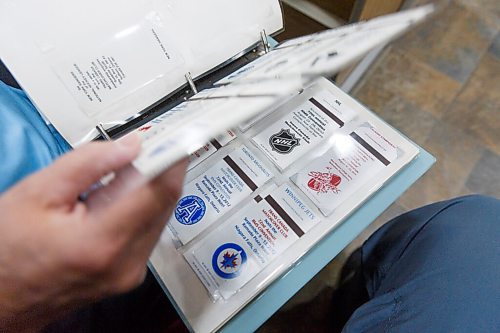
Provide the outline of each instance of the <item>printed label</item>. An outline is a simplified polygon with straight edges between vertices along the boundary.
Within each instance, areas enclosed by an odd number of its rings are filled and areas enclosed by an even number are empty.
[[[173,43],[169,38],[162,27],[152,23],[147,19],[131,28],[119,32],[98,48],[99,53],[87,54],[79,54],[65,60],[55,66],[55,71],[70,92],[79,103],[84,111],[91,116],[139,89],[146,86],[152,81],[179,67],[184,61],[175,49]],[[133,49],[129,45],[134,45]]]
[[[187,170],[190,170],[195,167],[202,162],[212,155],[218,150],[227,145],[237,137],[234,131],[229,130],[224,133],[218,136],[189,156],[189,164]]]
[[[284,169],[332,134],[335,130],[344,126],[344,124],[354,118],[355,112],[344,107],[342,102],[328,91],[321,91],[313,97],[263,131],[255,136],[252,140],[260,147],[279,168]]]
[[[303,192],[316,204],[325,215],[329,215],[344,201],[356,192],[362,186],[397,158],[397,147],[384,137],[380,132],[367,123],[348,135],[338,134],[335,139],[334,146],[324,155],[316,159],[291,178]]]
[[[272,198],[274,198],[278,206],[282,208],[292,219],[293,223],[288,224],[293,228],[295,228],[295,233],[299,235],[308,231],[319,222],[319,218],[315,212],[305,202],[299,193],[288,184],[284,184],[276,190],[272,192]]]
[[[219,294],[226,299],[235,293],[246,283],[283,252],[319,221],[316,215],[292,189],[289,185],[285,184],[263,198],[259,196],[241,210],[232,216],[227,224],[215,230],[198,244],[193,251],[184,255],[198,276],[212,295]]]
[[[182,244],[187,243],[204,230],[216,220],[273,177],[273,175],[265,165],[258,159],[253,154],[246,146],[242,146],[225,157],[191,182],[185,185],[182,196],[174,210],[174,214],[169,223],[170,228]]]

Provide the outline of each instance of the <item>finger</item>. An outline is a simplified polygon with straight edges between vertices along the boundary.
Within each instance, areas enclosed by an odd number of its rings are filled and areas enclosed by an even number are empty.
[[[174,195],[173,199],[165,203],[165,205],[159,214],[154,216],[148,220],[144,219],[144,223],[131,226],[127,233],[124,232],[123,239],[128,241],[127,251],[128,253],[123,259],[128,262],[128,266],[136,269],[145,266],[165,227],[177,203],[182,190],[182,181],[181,186],[175,190],[178,192]]]
[[[42,183],[39,188],[50,189],[46,198],[52,202],[61,203],[74,202],[80,194],[86,191],[101,178],[111,172],[122,168],[133,160],[138,154],[140,150],[140,138],[136,135],[129,135],[123,139],[113,142],[90,143],[67,154],[59,159],[51,166],[41,172],[41,176],[38,180]]]
[[[181,193],[187,164],[187,160],[182,160],[159,176],[111,204],[107,210],[99,212],[99,216],[96,220],[101,221],[98,226],[101,232],[108,236],[114,237],[120,234],[127,239],[137,239],[152,232],[154,237],[159,236],[169,216],[174,208]]]
[[[137,273],[143,270],[150,255],[161,234],[171,212],[176,204],[182,190],[187,161],[181,161],[158,177],[134,190],[109,205],[107,210],[90,211],[89,220],[94,222],[85,226],[85,231],[95,248],[104,244],[109,244],[104,257],[106,267],[115,267],[109,271],[118,273],[113,284],[120,291],[127,290],[135,284]]]
[[[110,202],[117,200],[123,196],[128,194],[142,185],[146,182],[145,177],[135,168],[131,165],[128,165],[115,173],[115,176],[111,183],[94,191],[86,198],[85,202],[89,210],[96,212],[100,210],[109,208]]]

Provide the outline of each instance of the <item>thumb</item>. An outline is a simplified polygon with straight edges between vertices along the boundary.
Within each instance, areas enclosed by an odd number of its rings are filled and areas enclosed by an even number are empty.
[[[134,134],[114,142],[95,142],[87,144],[65,155],[56,161],[53,165],[42,171],[39,178],[44,184],[40,184],[43,189],[50,189],[47,199],[52,203],[71,203],[78,199],[79,195],[89,189],[89,187],[111,172],[118,170],[129,164],[139,153],[141,146],[141,142],[140,137]]]

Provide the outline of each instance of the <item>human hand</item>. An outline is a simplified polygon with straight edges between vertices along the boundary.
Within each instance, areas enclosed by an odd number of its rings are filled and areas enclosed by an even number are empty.
[[[137,156],[141,144],[136,136],[121,142],[91,143],[62,157],[51,166],[27,178],[0,197],[0,331],[29,331],[39,329],[63,314],[80,306],[108,296],[128,291],[141,283],[144,277],[147,261],[180,195],[186,167],[185,161],[179,163],[152,181],[129,188],[127,180],[134,172],[131,167],[125,168]],[[102,177],[113,171],[118,171],[116,179],[109,186],[93,192],[85,202],[79,201],[79,196]]]

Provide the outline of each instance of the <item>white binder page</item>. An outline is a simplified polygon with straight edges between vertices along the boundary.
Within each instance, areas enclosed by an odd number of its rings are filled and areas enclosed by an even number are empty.
[[[196,77],[230,59],[259,41],[262,29],[272,34],[282,28],[282,15],[279,0],[216,0],[206,1],[184,0],[141,0],[131,1],[110,0],[104,1],[18,0],[0,2],[0,57],[38,108],[74,147],[90,140],[96,136],[95,126],[101,123],[106,127],[122,123],[174,91],[185,83],[185,74],[189,72]]]

